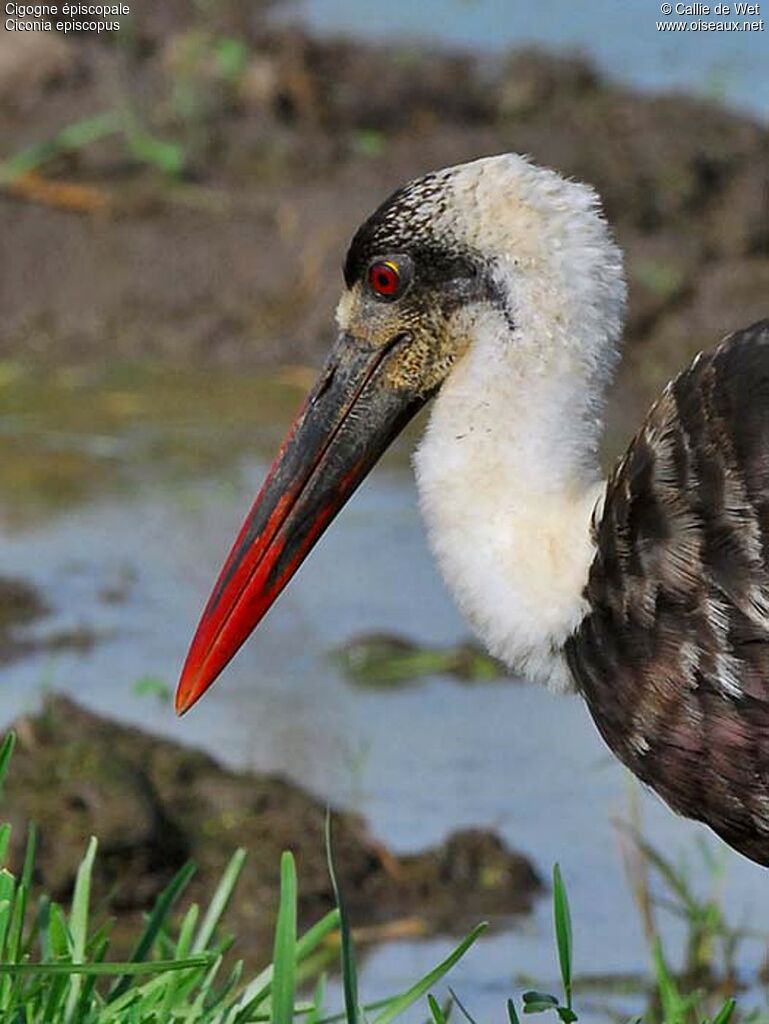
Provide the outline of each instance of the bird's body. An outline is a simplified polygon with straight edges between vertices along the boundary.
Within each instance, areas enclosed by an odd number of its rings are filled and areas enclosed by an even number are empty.
[[[680,813],[706,822],[731,845],[759,863],[769,864],[769,320],[734,334],[710,352],[700,356],[666,388],[608,481],[586,592],[589,611],[566,644],[566,656],[574,678],[604,739],[618,757]]]
[[[405,422],[429,397],[436,397],[415,461],[420,503],[438,564],[461,609],[488,648],[514,670],[558,689],[577,688],[611,750],[676,810],[704,821],[752,859],[769,864],[769,322],[738,333],[687,369],[666,389],[607,483],[601,477],[598,456],[606,389],[616,362],[625,292],[621,258],[591,190],[510,154],[427,175],[396,192],[362,225],[352,242],[345,265],[346,288],[337,310],[340,336],[233,549],[204,615],[180,684],[177,705],[183,711],[207,688],[274,600],[332,517]]]

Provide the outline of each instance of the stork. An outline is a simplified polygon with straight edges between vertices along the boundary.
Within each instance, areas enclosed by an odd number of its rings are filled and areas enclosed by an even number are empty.
[[[747,858],[769,865],[769,320],[738,331],[695,360],[667,385],[606,482],[601,476],[599,455],[605,395],[616,365],[626,292],[622,260],[593,189],[508,153],[431,173],[396,190],[356,231],[344,264],[344,290],[337,309],[338,337],[241,530],[201,618],[177,689],[176,710],[184,713],[214,681],[273,603],[333,518],[399,431],[430,398],[434,401],[414,462],[421,509],[437,563],[461,610],[490,651],[523,677],[582,695],[602,737],[622,762],[678,812],[704,822]]]

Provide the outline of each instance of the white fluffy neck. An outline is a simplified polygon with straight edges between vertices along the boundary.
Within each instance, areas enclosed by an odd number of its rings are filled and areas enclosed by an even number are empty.
[[[482,358],[476,347],[454,372],[435,402],[429,425],[415,459],[421,506],[438,564],[460,608],[491,653],[528,678],[562,689],[568,686],[568,675],[560,653],[562,644],[584,613],[582,594],[592,556],[589,521],[602,489],[595,456],[596,424],[593,410],[585,405],[584,382],[565,375],[555,378],[539,371],[515,373]]]
[[[454,368],[436,400],[415,463],[421,506],[438,564],[461,609],[490,651],[523,675],[563,690],[571,685],[562,646],[586,611],[583,593],[594,551],[590,531],[591,516],[603,492],[598,459],[605,391],[614,365],[624,297],[621,261],[590,191],[525,164],[518,175],[517,192],[495,216],[515,257],[502,251],[495,261],[495,271],[509,303],[504,313],[487,305],[468,312],[462,327],[471,340],[467,353]]]

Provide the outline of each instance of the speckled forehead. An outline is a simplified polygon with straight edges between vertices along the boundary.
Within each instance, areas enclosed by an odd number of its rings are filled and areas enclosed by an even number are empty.
[[[447,211],[450,204],[450,188],[451,169],[430,174],[407,184],[389,196],[360,227],[353,238],[346,257],[344,272],[346,283],[350,286],[374,257],[400,251],[412,252],[429,251],[433,254],[440,249],[451,255],[459,248],[456,237],[451,230]]]
[[[351,244],[345,265],[345,280],[350,287],[374,257],[403,250],[416,257],[428,255],[430,264],[444,262],[450,271],[453,260],[487,264],[512,252],[526,262],[541,255],[545,236],[562,223],[561,213],[573,206],[560,202],[559,192],[570,193],[583,187],[570,185],[552,173],[536,169],[521,158],[505,157],[484,159],[433,173],[409,183],[391,195],[358,230]]]

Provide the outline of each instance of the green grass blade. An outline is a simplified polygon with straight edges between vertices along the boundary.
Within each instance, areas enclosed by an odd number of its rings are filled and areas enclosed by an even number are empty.
[[[713,1020],[713,1024],[728,1024],[734,1013],[736,1006],[736,1002],[734,998],[728,998],[714,1018]]]
[[[22,935],[27,903],[27,891],[20,883],[16,890],[12,908],[4,958],[13,963],[18,962],[22,941]]]
[[[208,1008],[209,1014],[220,1008],[224,1011],[226,1002],[232,1002],[232,997],[239,985],[243,969],[243,961],[237,961],[233,966],[228,977],[212,1002]],[[218,1021],[225,1021],[229,1015],[229,1007],[226,1012],[218,1016]]]
[[[188,908],[184,916],[179,932],[179,936],[175,951],[175,956],[181,958],[187,955],[192,946],[199,916],[199,905],[193,902]]]
[[[199,905],[193,902],[188,909],[183,919],[179,933],[179,938],[174,951],[174,959],[182,959],[186,958],[192,943],[199,915]],[[177,994],[180,988],[185,982],[185,977],[175,975],[166,979],[165,993],[159,1019],[163,1021],[171,1018],[171,1010],[177,998]]]
[[[85,952],[87,938],[90,898],[90,890],[93,867],[98,844],[97,839],[92,836],[90,840],[84,857],[78,869],[74,890],[69,922],[73,943],[73,958],[75,962],[82,962]]]
[[[322,1015],[325,998],[326,982],[326,978],[325,974],[321,974],[317,981],[314,991],[311,1010],[307,1013],[306,1024],[319,1024]]]
[[[72,957],[74,964],[82,964],[84,960],[87,938],[92,871],[98,843],[95,837],[91,837],[86,853],[78,869],[73,896],[69,923],[73,946]],[[81,981],[80,976],[74,976],[71,982],[64,1017],[66,1024],[73,1022],[80,995]]]
[[[3,868],[0,872],[0,961],[9,959],[7,948],[9,944],[9,935],[13,921],[14,909],[16,901],[16,884],[14,876]]]
[[[211,965],[200,983],[198,994],[194,1000],[190,1008],[189,1019],[193,1021],[203,1020],[208,994],[212,989],[215,977],[222,963],[222,958],[220,954],[212,961]]]
[[[145,975],[203,967],[210,965],[212,959],[210,955],[202,954],[178,960],[161,960],[136,963],[129,961],[76,963],[63,961],[40,963],[22,963],[18,964],[0,963],[0,975],[5,974],[52,975],[50,976],[67,975],[79,976],[92,975],[114,976],[122,974]]]
[[[509,1024],[520,1024],[520,1020],[515,1008],[513,1000],[509,998],[506,1005]]]
[[[429,993],[427,997],[429,1007],[432,1019],[435,1024],[447,1024],[447,1019],[445,1014],[432,993]]]
[[[30,821],[28,827],[27,842],[24,861],[21,878],[21,883],[28,891],[31,885],[37,842],[37,831],[35,823]]]
[[[73,946],[72,939],[62,908],[56,903],[51,903],[50,908],[48,936],[53,957],[67,957],[71,959]]]
[[[42,166],[63,153],[75,151],[101,138],[120,131],[121,125],[118,115],[114,112],[107,112],[77,122],[66,127],[51,139],[25,147],[0,164],[0,184],[11,182],[20,175],[38,170]]]
[[[296,968],[297,883],[294,859],[290,852],[284,852],[281,859],[281,875],[280,898],[275,935],[273,964],[274,968],[272,991],[272,1001],[271,1020],[272,1024],[293,1024]]]
[[[297,960],[302,961],[315,951],[322,941],[332,932],[339,929],[340,923],[339,910],[335,908],[327,913],[323,918],[305,932],[299,939],[297,945]]]
[[[27,902],[32,875],[36,845],[36,831],[34,823],[30,822],[28,826],[28,835],[24,863],[21,876],[16,888],[11,917],[5,958],[12,962],[17,962],[21,957],[23,934],[27,906]]]
[[[49,897],[44,893],[40,898],[37,912],[35,925],[40,954],[42,960],[47,960],[52,958],[49,929],[50,927],[50,910],[51,906]]]
[[[5,940],[11,918],[12,908],[12,903],[10,899],[3,897],[0,901],[0,958],[5,959]]]
[[[0,794],[2,791],[9,763],[12,756],[16,741],[16,735],[14,731],[9,731],[6,735],[0,747]]]
[[[152,948],[162,926],[176,901],[189,883],[195,872],[195,865],[189,862],[180,869],[161,893],[155,903],[138,942],[130,958],[131,962],[141,962],[145,960]],[[127,974],[124,978],[118,980],[108,997],[107,1002],[111,1002],[123,993],[130,984],[130,978]]]
[[[126,143],[130,153],[137,159],[144,163],[148,164],[169,175],[179,175],[184,168],[186,157],[185,151],[183,147],[175,143],[164,141],[145,132],[130,131],[126,135]]]
[[[14,895],[16,884],[15,876],[7,869],[0,869],[0,900],[6,900],[11,901]]]
[[[358,995],[357,971],[349,921],[341,891],[337,881],[333,858],[332,837],[332,823],[330,810],[327,810],[326,821],[326,851],[329,871],[333,892],[339,913],[341,942],[340,949],[345,1005],[348,1024],[359,1024],[360,1013]]]
[[[197,936],[193,944],[191,952],[196,954],[204,951],[208,946],[215,930],[226,908],[242,869],[246,854],[246,850],[239,848],[233,855],[224,872],[206,913]]]
[[[369,1015],[375,1011],[385,1009],[392,1002],[392,997],[387,997],[368,1003],[361,1004],[360,1009],[363,1020],[367,1021]],[[327,1015],[321,1018],[320,1024],[335,1024],[346,1019],[346,1011],[343,1011]]]
[[[117,111],[109,111],[74,122],[62,129],[55,138],[58,149],[71,150],[79,149],[121,129],[121,120]]]
[[[664,1017],[665,1024],[683,1024],[683,1010],[684,1002],[666,963],[660,942],[656,941],[653,948],[653,957],[656,981]]]
[[[0,824],[0,867],[4,866],[7,856],[13,829],[9,823]]]
[[[238,1005],[238,1011],[233,1024],[238,1024],[251,1019],[257,1007],[264,1001],[271,991],[273,972],[273,968],[271,964],[250,982],[241,996]],[[299,939],[296,948],[296,960],[299,965],[314,953],[326,936],[339,928],[340,919],[338,908],[328,913]]]
[[[45,977],[45,983],[47,990],[47,997],[43,1008],[42,1021],[48,1021],[61,1020],[61,1009],[65,1000],[69,983],[68,977],[64,975],[60,975],[53,978]]]
[[[673,864],[645,840],[635,830],[630,830],[630,834],[639,850],[652,867],[656,870],[668,887],[678,898],[686,913],[696,915],[699,909],[697,901],[692,895],[688,882],[683,872],[675,868]]]
[[[553,895],[554,923],[560,970],[565,996],[566,1008],[572,1009],[572,950],[573,946],[571,917],[566,890],[558,864],[556,863],[553,870]]]
[[[415,1002],[427,993],[461,958],[474,943],[487,927],[485,922],[475,927],[442,962],[413,985],[405,992],[391,1000],[388,1006],[374,1019],[373,1024],[389,1024]]]
[[[89,962],[96,964],[103,962],[109,947],[109,939],[103,929],[96,942],[92,944],[92,950]],[[98,979],[97,975],[86,976],[82,989],[80,1000],[81,1005],[87,1007],[93,1005],[93,1001],[95,989]]]
[[[461,1013],[470,1024],[477,1024],[477,1023],[453,989],[449,986],[449,991],[454,1004],[456,1005]]]

